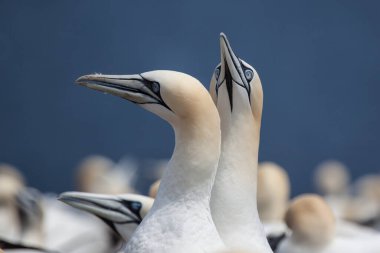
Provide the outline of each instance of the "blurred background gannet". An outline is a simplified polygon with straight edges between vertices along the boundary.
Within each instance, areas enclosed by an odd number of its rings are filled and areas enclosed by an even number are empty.
[[[199,81],[189,75],[172,71],[153,71],[135,75],[89,75],[81,77],[76,81],[80,84],[93,89],[119,96],[135,103],[156,114],[171,124],[175,133],[175,148],[171,159],[162,177],[160,187],[155,201],[151,210],[137,229],[126,246],[127,252],[148,252],[174,252],[211,252],[223,248],[223,244],[214,225],[210,211],[209,203],[212,186],[220,154],[220,119],[214,104],[207,91]]]
[[[258,167],[258,180],[257,178],[258,186],[257,195],[259,215],[267,234],[279,234],[285,232],[286,228],[286,224],[284,222],[284,216],[287,209],[290,195],[290,184],[287,172],[281,167],[279,165],[272,162],[261,162]]]
[[[155,198],[157,195],[158,190],[160,185],[160,180],[158,180],[154,182],[150,187],[149,191],[149,195],[151,198]]]
[[[21,223],[20,218],[18,214],[18,206],[16,202],[16,197],[19,191],[24,188],[24,180],[22,176],[15,167],[7,164],[1,164],[0,167],[0,232],[0,238],[12,241],[17,241],[20,239],[21,227],[20,229]]]
[[[352,188],[353,188],[354,195],[351,200],[349,204],[346,208],[344,214],[344,218],[350,221],[369,227],[380,230],[380,175],[375,174],[371,175],[367,175],[363,176],[356,180]]]
[[[258,184],[257,195],[259,217],[264,226],[267,237],[272,250],[275,250],[278,244],[286,235],[287,231],[287,227],[284,221],[285,213],[288,207],[290,192],[290,184],[288,175],[284,168],[273,162],[260,162],[258,168],[258,176],[257,180]]]
[[[213,219],[220,235],[227,247],[244,249],[262,252],[272,252],[269,245],[263,228],[258,215],[256,194],[257,190],[257,169],[263,97],[263,93],[260,79],[254,68],[235,55],[225,35],[221,33],[220,38],[221,62],[216,68],[210,84],[210,93],[217,107],[221,120],[222,142],[221,154],[210,203]]]
[[[24,188],[17,193],[16,200],[18,207],[20,219],[20,237],[19,242],[25,245],[36,247],[43,248],[45,243],[45,231],[43,230],[44,220],[44,213],[42,203],[42,196],[37,190],[30,188]]]
[[[373,222],[373,218],[377,216],[379,212],[379,206],[377,201],[373,201],[373,198],[368,196],[373,196],[377,194],[376,187],[369,186],[367,191],[363,189],[367,187],[360,187],[360,178],[354,186],[350,185],[350,176],[348,168],[341,162],[334,160],[323,161],[316,169],[315,174],[315,183],[317,188],[333,211],[336,218],[336,234],[343,236],[365,237],[369,235],[373,235],[375,231],[360,225],[365,224],[369,221]],[[369,181],[373,180],[373,176],[368,176]]]
[[[314,181],[318,191],[326,200],[332,208],[336,216],[340,218],[344,215],[344,211],[349,201],[350,197],[349,195],[350,177],[349,171],[346,166],[342,163],[338,161],[334,160],[327,160],[318,165],[315,171]]]
[[[380,248],[380,236],[362,237],[347,237],[336,234],[336,219],[332,209],[320,196],[312,194],[306,194],[298,197],[292,201],[289,208],[286,213],[285,220],[287,225],[292,232],[289,238],[284,239],[279,245],[276,252],[281,253],[327,253],[350,252],[355,252],[378,253]]]
[[[137,168],[137,164],[127,157],[123,158],[120,162],[116,163],[106,157],[98,155],[94,155],[84,158],[78,167],[77,171],[77,189],[82,192],[87,192],[109,194],[131,193],[135,192],[134,186],[135,172]]]

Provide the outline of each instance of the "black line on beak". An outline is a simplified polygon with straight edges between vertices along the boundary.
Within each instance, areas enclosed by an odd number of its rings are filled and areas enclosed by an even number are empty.
[[[225,76],[226,86],[228,94],[229,101],[230,105],[231,113],[233,109],[233,81],[232,76],[229,69],[227,62],[225,60]]]

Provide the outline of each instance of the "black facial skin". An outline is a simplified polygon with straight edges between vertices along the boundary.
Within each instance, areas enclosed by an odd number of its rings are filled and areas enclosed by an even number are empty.
[[[230,70],[227,64],[227,62],[224,63],[225,69],[225,73],[224,78],[223,80],[219,80],[220,76],[220,71],[221,65],[217,66],[214,73],[217,83],[215,89],[216,89],[216,93],[218,96],[218,90],[224,81],[225,81],[229,99],[231,111],[232,113],[233,107],[233,82],[242,87],[247,91],[248,99],[249,97],[249,101],[251,104],[251,99],[250,95],[251,91],[251,87],[249,83],[253,78],[254,76],[254,70],[245,65],[239,58],[239,65],[238,67],[240,71],[238,71],[238,72],[240,76],[243,81],[243,84],[240,83],[232,77]],[[242,77],[241,73],[245,74]]]
[[[139,74],[143,81],[143,82],[147,88],[148,87],[153,93],[155,93],[158,98],[159,96],[159,99],[156,104],[159,104],[165,107],[169,110],[172,111],[170,107],[166,104],[162,98],[160,91],[160,83],[155,81],[149,80],[146,78],[145,78],[140,74]],[[145,94],[151,97],[153,97],[148,94],[144,93]]]
[[[142,207],[142,203],[138,201],[132,201],[121,199],[117,201],[122,204],[128,211],[124,209],[118,208],[113,208],[101,204],[82,200],[74,198],[66,198],[69,200],[71,199],[72,202],[82,202],[87,205],[92,205],[101,208],[101,209],[112,210],[112,211],[122,213],[126,218],[125,220],[116,222],[114,221],[109,220],[100,216],[95,215],[105,222],[122,240],[122,237],[117,230],[115,226],[117,224],[129,224],[134,223],[138,225],[142,222],[142,218],[140,212]]]
[[[119,84],[111,83],[105,81],[93,80],[91,82],[99,85],[102,86],[129,92],[143,94],[155,100],[154,102],[140,102],[130,101],[136,104],[158,104],[163,106],[169,110],[173,112],[171,108],[166,104],[162,98],[160,91],[160,83],[156,81],[150,80],[144,77],[140,74],[139,75],[141,78],[109,78],[107,79],[120,80],[132,80],[140,82],[144,84],[151,92],[155,94],[155,96],[141,89],[138,89],[124,86]]]

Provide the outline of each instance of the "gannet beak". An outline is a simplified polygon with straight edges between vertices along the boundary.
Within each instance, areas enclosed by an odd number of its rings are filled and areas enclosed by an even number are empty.
[[[228,94],[231,110],[232,112],[233,104],[233,85],[234,83],[244,88],[250,93],[250,86],[244,76],[244,72],[242,68],[242,64],[239,58],[235,55],[225,34],[221,32],[220,37],[220,49],[221,55],[220,76],[223,78],[220,78],[216,87],[217,93],[219,88],[225,81]]]
[[[239,82],[241,82],[241,78],[238,70],[240,65],[240,63],[239,58],[235,55],[225,34],[221,32],[220,37],[220,43],[221,63],[221,73],[227,74],[226,72],[230,71],[229,72],[229,73],[233,78],[235,80]]]
[[[95,215],[101,219],[105,222],[119,235],[121,234],[116,230],[115,225],[120,224],[132,223],[139,224],[142,220],[140,214],[140,210],[142,206],[141,202],[135,201],[127,201],[119,198],[115,195],[109,195],[97,194],[78,192],[65,192],[60,195],[58,199],[59,200],[73,207],[86,211]]]
[[[159,85],[157,82],[149,80],[141,74],[127,75],[111,75],[94,74],[90,75],[86,75],[79,77],[75,82],[79,84],[85,86],[89,88],[118,96],[137,104],[160,104],[170,109],[165,103],[162,98],[159,91]]]

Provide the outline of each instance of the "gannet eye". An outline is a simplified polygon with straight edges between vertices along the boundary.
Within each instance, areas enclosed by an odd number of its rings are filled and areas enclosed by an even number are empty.
[[[133,209],[138,210],[141,208],[141,203],[137,202],[132,202],[131,205]]]
[[[152,86],[152,91],[156,93],[158,93],[160,89],[160,86],[158,82],[153,82],[151,88]]]
[[[246,76],[247,81],[251,81],[253,79],[253,75],[254,75],[253,71],[249,69],[246,69],[244,72],[245,78]]]
[[[216,80],[218,80],[220,75],[220,68],[219,67],[215,69],[214,73]]]

